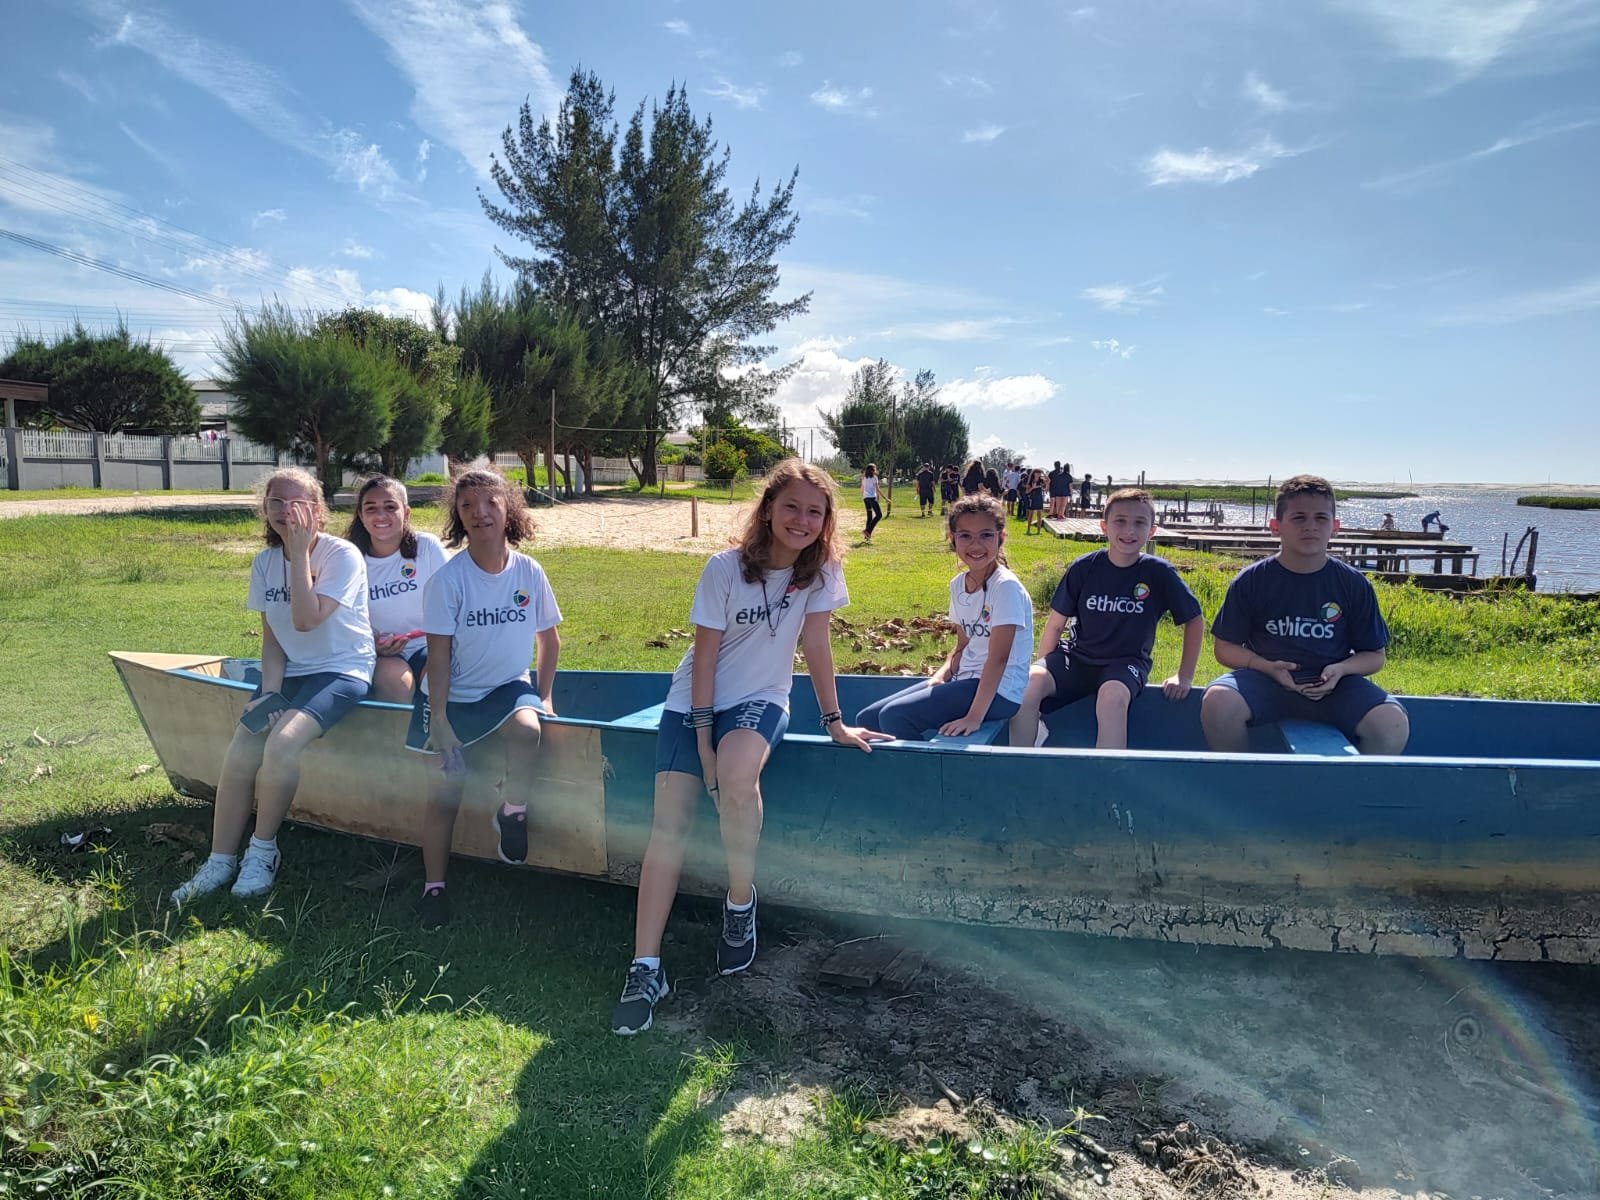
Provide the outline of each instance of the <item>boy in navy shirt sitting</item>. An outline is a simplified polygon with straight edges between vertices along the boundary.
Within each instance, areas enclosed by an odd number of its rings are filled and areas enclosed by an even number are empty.
[[[1042,656],[1032,667],[1021,707],[1009,725],[1011,746],[1033,747],[1041,715],[1094,694],[1098,749],[1126,749],[1128,709],[1147,681],[1158,623],[1165,612],[1185,630],[1179,672],[1162,683],[1164,696],[1181,701],[1190,691],[1203,638],[1202,610],[1193,594],[1169,562],[1142,552],[1154,526],[1154,506],[1149,492],[1129,487],[1111,494],[1100,526],[1108,538],[1107,548],[1083,556],[1072,563],[1056,588],[1039,646]],[[1062,634],[1072,622],[1071,638],[1063,643]]]
[[[1371,584],[1360,572],[1327,554],[1330,541],[1339,528],[1332,486],[1320,476],[1300,475],[1284,481],[1278,492],[1271,529],[1281,540],[1278,554],[1245,567],[1232,582],[1212,626],[1217,661],[1232,671],[1210,684],[1203,697],[1202,722],[1208,744],[1214,751],[1246,751],[1248,725],[1296,718],[1336,726],[1363,754],[1400,754],[1410,736],[1406,710],[1367,677],[1383,668],[1389,636]]]

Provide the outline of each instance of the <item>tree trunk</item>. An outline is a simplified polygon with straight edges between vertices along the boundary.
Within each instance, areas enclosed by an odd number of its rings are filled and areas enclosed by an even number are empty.
[[[319,442],[315,446],[315,462],[317,475],[322,487],[325,502],[331,507],[338,487],[342,480],[342,471],[336,471],[333,464],[332,447],[325,443]]]
[[[630,453],[627,457],[628,464],[641,488],[644,488],[644,477],[639,464],[635,462],[633,455]]]
[[[595,485],[593,467],[593,448],[586,445],[581,449],[581,460],[584,473],[585,486],[584,491],[586,495],[593,495]]]
[[[536,495],[536,475],[539,446],[535,443],[530,443],[518,448],[516,452],[523,463],[525,468],[525,480],[524,491],[525,499],[532,503]]]
[[[658,483],[656,457],[659,432],[653,428],[646,431],[643,441],[640,473],[641,487],[654,487]]]

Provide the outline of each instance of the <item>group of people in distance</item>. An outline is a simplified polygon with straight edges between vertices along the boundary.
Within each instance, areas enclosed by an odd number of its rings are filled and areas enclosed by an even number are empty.
[[[939,515],[946,515],[958,498],[983,493],[1001,501],[1007,513],[1027,522],[1025,532],[1042,532],[1044,518],[1067,518],[1075,504],[1087,513],[1094,497],[1094,479],[1086,472],[1078,482],[1077,496],[1071,465],[1056,461],[1051,469],[1028,468],[1019,462],[1007,462],[1003,471],[985,467],[975,458],[964,471],[949,463],[936,471],[930,461],[922,463],[915,475],[921,516],[934,514],[936,484]],[[863,492],[866,496],[865,475],[877,476],[875,464],[864,469]],[[869,506],[869,525],[876,525]],[[1111,479],[1107,477],[1106,494],[1111,491]]]
[[[945,531],[960,568],[949,584],[947,610],[956,640],[936,673],[865,707],[848,723],[840,710],[829,629],[831,612],[847,605],[835,483],[822,469],[791,458],[775,465],[735,544],[706,561],[692,600],[693,643],[670,680],[657,733],[653,824],[640,873],[632,959],[611,1022],[618,1035],[649,1030],[656,1005],[671,992],[660,949],[702,791],[717,809],[729,880],[715,962],[724,976],[748,969],[757,954],[755,858],[762,826],[761,775],[788,728],[794,654],[803,650],[823,729],[837,745],[869,753],[877,741],[974,734],[986,721],[1009,721],[1012,746],[1034,747],[1042,713],[1093,697],[1100,748],[1126,748],[1129,706],[1146,684],[1158,622],[1167,614],[1184,630],[1181,664],[1161,689],[1174,702],[1192,690],[1204,620],[1196,598],[1170,563],[1144,552],[1155,518],[1149,493],[1126,488],[1107,497],[1103,522],[1108,544],[1072,562],[1055,590],[1037,648],[1030,594],[1005,561],[1005,501],[983,488],[949,502]],[[346,541],[328,534],[321,490],[308,472],[287,468],[271,475],[263,492],[264,548],[252,563],[248,605],[262,614],[261,682],[227,748],[214,814],[212,854],[171,897],[180,904],[230,884],[238,897],[268,892],[279,868],[276,835],[296,791],[301,753],[365,697],[412,702],[406,748],[431,756],[422,843],[425,875],[418,913],[425,928],[448,921],[446,861],[469,767],[496,781],[499,800],[491,815],[502,860],[528,858],[527,812],[517,782],[530,778],[554,695],[561,615],[545,571],[519,549],[534,529],[520,490],[492,471],[467,471],[447,491],[445,541],[465,550],[447,559],[439,539],[411,530],[405,487],[382,476],[363,483]],[[1318,476],[1295,476],[1279,488],[1273,524],[1281,551],[1240,571],[1212,624],[1218,661],[1230,671],[1205,689],[1200,720],[1213,750],[1244,751],[1248,725],[1292,718],[1336,724],[1365,753],[1400,753],[1409,735],[1405,710],[1367,678],[1383,667],[1388,634],[1368,580],[1327,553],[1337,523],[1333,488]],[[255,831],[238,857],[254,798]]]

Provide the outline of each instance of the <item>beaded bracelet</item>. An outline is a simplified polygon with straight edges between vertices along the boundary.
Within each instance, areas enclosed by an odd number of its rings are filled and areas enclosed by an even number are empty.
[[[842,715],[839,709],[820,715],[819,722],[824,730],[831,730],[832,725],[842,720]]]
[[[693,707],[684,715],[683,723],[686,728],[692,729],[713,728],[715,715],[713,707]]]

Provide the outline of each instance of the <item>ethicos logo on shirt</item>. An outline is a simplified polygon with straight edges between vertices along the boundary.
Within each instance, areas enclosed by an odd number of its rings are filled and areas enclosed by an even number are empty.
[[[1150,589],[1142,583],[1135,587],[1133,597],[1116,597],[1101,595],[1088,596],[1084,602],[1084,607],[1091,612],[1114,614],[1142,614],[1145,610],[1145,600]]]
[[[266,603],[292,603],[291,596],[291,590],[287,587],[268,587],[263,595]]]
[[[530,594],[519,589],[513,593],[513,599],[517,607],[522,608],[526,608],[530,601]]]
[[[369,586],[369,601],[390,598],[397,595],[415,591],[419,588],[414,578],[409,577],[389,584],[374,584]]]
[[[403,579],[409,580],[414,578],[416,574],[416,568],[413,562],[407,561],[402,564],[400,570],[400,574]]]
[[[514,592],[512,597],[515,606],[484,608],[468,611],[465,615],[465,627],[473,627],[496,626],[514,623],[525,623],[527,619],[527,607],[530,598],[528,593],[519,589]]]
[[[771,619],[771,607],[753,606],[737,611],[733,617],[736,625],[763,623]],[[799,589],[791,582],[787,587],[783,597],[777,608],[780,616],[789,609],[791,595]]]
[[[1342,614],[1342,608],[1335,602],[1330,601],[1324,604],[1321,609],[1321,613],[1325,621],[1334,622],[1338,620]]]
[[[1323,606],[1322,612],[1325,616],[1329,607],[1335,610],[1334,618],[1320,621],[1314,618],[1294,616],[1286,616],[1267,621],[1265,627],[1266,632],[1272,636],[1288,638],[1305,638],[1323,640],[1333,639],[1338,634],[1332,621],[1338,617],[1338,605]]]
[[[1150,592],[1150,587],[1145,583],[1141,582],[1136,584],[1133,590],[1133,598],[1136,600],[1142,600],[1148,597]]]

